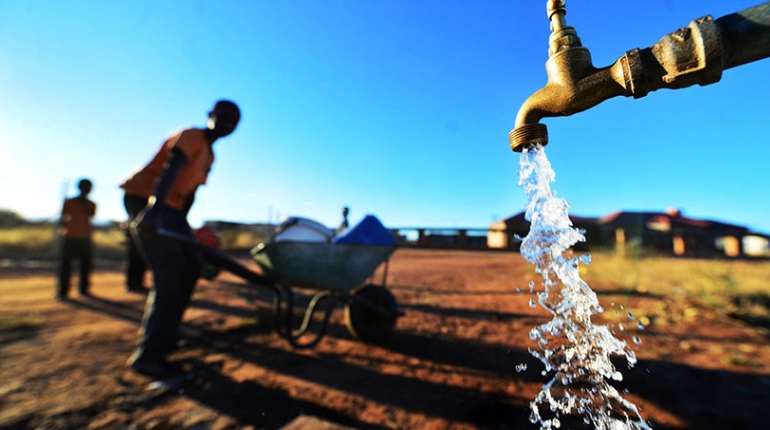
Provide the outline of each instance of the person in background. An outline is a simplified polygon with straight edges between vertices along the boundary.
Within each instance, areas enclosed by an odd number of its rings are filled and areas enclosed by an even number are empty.
[[[232,134],[240,120],[240,111],[236,104],[227,100],[219,100],[209,113],[207,128],[190,128],[180,131],[164,142],[160,149],[147,165],[128,180],[124,189],[148,187],[152,189],[147,207],[136,216],[130,228],[136,229],[140,238],[140,246],[146,256],[153,275],[153,285],[147,298],[137,347],[126,363],[137,372],[156,377],[177,373],[180,369],[167,361],[166,356],[177,348],[178,329],[204,264],[201,252],[161,233],[168,232],[194,239],[192,230],[186,218],[199,186],[205,184],[214,159],[213,145],[219,138]]]
[[[73,260],[77,260],[79,265],[79,292],[81,296],[89,296],[90,282],[93,255],[92,244],[92,235],[93,231],[92,220],[96,212],[96,204],[88,198],[93,186],[92,182],[88,179],[81,179],[78,184],[80,194],[73,198],[65,199],[60,217],[60,235],[64,238],[60,256],[59,277],[58,288],[56,296],[57,300],[65,300],[69,293],[71,277],[71,269]]]
[[[343,206],[342,211],[342,215],[343,219],[340,225],[337,229],[335,233],[336,234],[338,235],[346,230],[349,226],[348,219],[349,209],[347,206]]]

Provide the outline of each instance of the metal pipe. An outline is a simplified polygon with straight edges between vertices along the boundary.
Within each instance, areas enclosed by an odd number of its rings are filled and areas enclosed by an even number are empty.
[[[518,152],[532,144],[548,144],[547,127],[539,121],[546,117],[568,116],[589,109],[610,98],[620,96],[640,98],[655,90],[663,88],[678,89],[698,84],[704,86],[721,80],[722,71],[765,58],[770,57],[770,1],[715,20],[710,16],[697,19],[688,25],[665,36],[650,48],[629,50],[609,67],[599,68],[593,66],[589,50],[582,45],[575,29],[566,25],[566,8],[564,0],[548,0],[547,7],[552,33],[549,39],[549,58],[546,64],[548,83],[528,98],[519,109],[514,128],[509,135],[511,148]]]
[[[744,10],[740,12],[717,19],[717,23],[722,33],[722,41],[725,53],[724,60],[725,69],[727,69],[766,58],[770,49],[770,2],[764,3]]]

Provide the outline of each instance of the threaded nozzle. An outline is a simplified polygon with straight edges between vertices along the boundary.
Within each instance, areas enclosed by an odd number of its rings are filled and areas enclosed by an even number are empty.
[[[536,144],[547,145],[548,141],[548,135],[546,125],[538,123],[533,124],[527,124],[516,128],[509,133],[509,137],[511,149],[515,152],[521,152],[525,147]]]

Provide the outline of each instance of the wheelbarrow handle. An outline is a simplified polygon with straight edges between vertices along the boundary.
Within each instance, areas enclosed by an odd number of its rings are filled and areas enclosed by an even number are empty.
[[[199,251],[203,254],[206,261],[216,266],[228,271],[249,282],[266,285],[272,285],[278,280],[264,276],[248,269],[244,266],[222,253],[206,246],[189,236],[165,229],[159,228],[156,232],[158,235],[178,241]]]
[[[312,301],[312,305],[305,311],[305,319],[299,330],[293,332],[293,295],[290,285],[276,278],[265,276],[252,271],[220,252],[207,247],[190,236],[161,228],[156,231],[158,235],[178,241],[199,251],[204,255],[205,261],[224,269],[249,282],[270,288],[274,294],[273,306],[274,318],[273,324],[281,336],[287,339],[292,346],[299,349],[308,349],[313,347],[323,338],[333,307],[326,308],[320,332],[315,335],[312,340],[306,343],[300,343],[299,339],[307,330],[317,305],[323,298],[330,298],[327,292],[318,293]],[[281,300],[286,300],[286,308],[282,313],[281,306]]]

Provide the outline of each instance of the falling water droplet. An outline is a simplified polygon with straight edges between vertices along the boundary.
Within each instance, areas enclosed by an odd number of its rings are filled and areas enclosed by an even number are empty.
[[[624,327],[622,323],[618,323],[618,327],[619,331],[622,331],[620,332],[624,331]]]
[[[642,340],[637,336],[633,336],[633,342],[638,345],[640,345],[642,344]]]
[[[639,330],[643,330],[645,329],[644,324],[640,321],[638,322],[637,323],[637,327]]]
[[[633,312],[628,312],[628,316],[629,320],[632,320],[632,322],[635,318],[633,314],[631,313]]]
[[[536,306],[536,302],[534,298],[530,298],[529,305],[531,308],[535,308]]]
[[[520,293],[521,291],[520,287],[517,286],[515,290],[517,292],[515,293]]]
[[[527,370],[527,364],[523,363],[519,364],[515,367],[515,368],[518,373],[520,373],[523,371]]]

